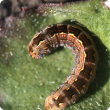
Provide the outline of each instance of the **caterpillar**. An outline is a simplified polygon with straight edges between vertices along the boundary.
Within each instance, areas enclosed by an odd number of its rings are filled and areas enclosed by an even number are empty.
[[[57,90],[51,93],[52,94],[48,96],[45,101],[45,108],[48,110],[59,110],[63,109],[69,105],[75,103],[79,97],[86,93],[88,87],[95,77],[97,64],[98,60],[98,55],[95,46],[93,39],[92,41],[92,36],[87,33],[83,28],[82,24],[78,23],[80,22],[73,21],[73,24],[62,24],[62,23],[51,25],[48,26],[35,35],[30,42],[28,48],[28,50],[30,54],[33,58],[38,59],[43,58],[44,56],[60,46],[65,46],[70,49],[72,49],[72,51],[75,56],[75,64],[72,69],[71,73],[66,79],[64,83],[59,86]]]

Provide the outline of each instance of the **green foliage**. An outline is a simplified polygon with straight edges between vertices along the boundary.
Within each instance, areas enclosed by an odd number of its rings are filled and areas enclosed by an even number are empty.
[[[109,81],[110,73],[110,21],[109,23],[110,17],[110,11],[105,9],[101,4],[100,0],[90,0],[92,1],[82,3],[65,5],[64,7],[56,7],[58,8],[53,7],[46,11],[47,16],[39,15],[35,13],[30,17],[29,15],[24,19],[20,20],[16,20],[15,24],[19,24],[21,26],[16,28],[20,29],[16,33],[15,30],[12,30],[13,34],[5,36],[1,39],[0,58],[0,97],[1,107],[5,110],[45,110],[44,105],[46,97],[53,91],[57,89],[57,87],[65,81],[66,76],[70,74],[72,66],[74,66],[74,56],[71,51],[72,50],[60,48],[57,50],[46,56],[42,59],[36,60],[29,56],[27,49],[29,43],[34,34],[48,25],[63,22],[69,19],[75,19],[86,26],[89,29],[96,34],[95,42],[99,55],[99,62],[97,70],[96,78],[90,86],[86,94],[80,98],[75,104],[70,106],[65,109],[68,110],[94,110],[92,109],[99,110],[106,110],[110,105],[110,79]]]

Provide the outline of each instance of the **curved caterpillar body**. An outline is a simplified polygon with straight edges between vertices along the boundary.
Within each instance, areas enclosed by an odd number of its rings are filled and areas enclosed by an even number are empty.
[[[72,49],[73,52],[75,56],[75,66],[72,68],[71,75],[69,75],[66,79],[66,80],[59,88],[46,98],[45,104],[45,108],[48,110],[60,110],[64,108],[72,103],[75,103],[78,98],[82,95],[86,93],[87,90],[89,85],[93,80],[95,76],[97,61],[98,56],[97,55],[97,51],[95,50],[94,43],[91,37],[81,28],[80,23],[72,25],[60,24],[50,25],[45,28],[34,36],[31,41],[28,47],[28,50],[31,56],[36,59],[39,59],[43,57],[48,53],[49,53],[54,49],[60,46],[65,46],[71,49]]]

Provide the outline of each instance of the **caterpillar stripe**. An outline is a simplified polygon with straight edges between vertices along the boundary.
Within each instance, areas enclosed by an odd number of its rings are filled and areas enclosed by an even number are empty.
[[[73,52],[75,56],[75,66],[73,66],[71,73],[66,79],[64,83],[59,86],[59,88],[46,98],[45,104],[45,108],[48,110],[60,110],[66,107],[71,104],[76,102],[79,97],[86,93],[87,90],[89,85],[93,80],[95,76],[97,63],[98,56],[95,47],[94,43],[90,35],[87,34],[80,23],[74,21],[74,25],[60,24],[49,25],[34,36],[31,41],[28,47],[28,50],[30,54],[33,58],[38,59],[43,58],[46,54],[50,53],[53,49],[55,49],[60,46],[65,46],[70,49],[72,49]]]

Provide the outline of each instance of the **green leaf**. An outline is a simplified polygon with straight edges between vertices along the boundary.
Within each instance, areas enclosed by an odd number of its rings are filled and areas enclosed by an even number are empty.
[[[25,19],[19,19],[14,22],[14,29],[8,30],[7,26],[7,32],[5,36],[1,39],[0,56],[0,101],[2,109],[7,110],[43,110],[45,109],[44,105],[46,97],[53,91],[57,89],[58,86],[64,82],[66,77],[70,74],[71,70],[74,65],[74,56],[69,49],[60,48],[48,55],[47,55],[42,59],[36,60],[31,57],[28,52],[27,48],[30,41],[36,32],[38,32],[46,26],[52,24],[64,22],[66,20],[71,20],[75,19],[86,26],[90,30],[95,33],[94,38],[96,46],[99,56],[99,61],[98,65],[95,79],[90,86],[86,94],[79,98],[75,104],[70,106],[65,109],[68,110],[105,110],[110,107],[110,49],[110,11],[105,9],[101,4],[101,0],[90,0],[92,1],[73,4],[68,4],[61,7],[48,7],[46,11],[46,16],[43,16],[36,13],[31,13],[31,16],[28,15]]]

